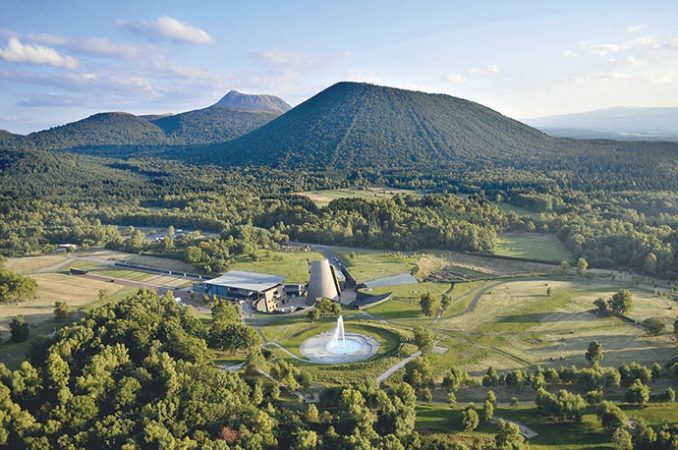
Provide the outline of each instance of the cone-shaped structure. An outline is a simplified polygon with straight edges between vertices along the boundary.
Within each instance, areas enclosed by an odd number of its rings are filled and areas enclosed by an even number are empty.
[[[325,260],[311,262],[310,273],[310,278],[308,288],[308,303],[311,304],[316,301],[317,298],[322,297],[328,298],[335,301],[339,301],[340,288],[334,269],[326,258]]]

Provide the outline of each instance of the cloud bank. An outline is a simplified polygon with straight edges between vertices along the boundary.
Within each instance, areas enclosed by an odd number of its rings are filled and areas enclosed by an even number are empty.
[[[80,65],[79,60],[70,56],[62,56],[59,52],[52,48],[38,45],[23,44],[16,36],[9,39],[7,47],[0,49],[0,58],[8,62],[24,63],[36,65],[49,65],[62,68],[71,69],[77,69]]]

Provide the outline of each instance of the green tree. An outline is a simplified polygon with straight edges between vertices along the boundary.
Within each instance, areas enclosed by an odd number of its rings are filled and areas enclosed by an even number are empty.
[[[430,362],[428,356],[424,356],[414,359],[405,365],[405,370],[404,381],[406,382],[416,389],[421,389],[427,387],[433,386],[434,380],[433,374]]]
[[[306,430],[300,429],[293,434],[293,440],[290,450],[314,450],[319,448],[320,442],[319,438],[317,433],[311,430]]]
[[[577,273],[580,277],[585,275],[589,265],[587,260],[583,257],[578,258],[577,267]]]
[[[603,401],[600,406],[598,414],[601,420],[603,428],[605,429],[609,436],[612,436],[615,430],[626,425],[628,418],[621,408],[609,401]]]
[[[0,270],[0,303],[6,303],[17,302],[30,299],[34,297],[37,290],[37,284],[32,278],[14,273],[7,270]]]
[[[22,315],[18,315],[12,319],[9,325],[11,336],[10,341],[15,343],[22,342],[28,339],[30,332],[30,327]]]
[[[421,296],[420,301],[420,306],[422,311],[424,315],[431,317],[437,314],[440,308],[440,300],[435,297],[432,293],[428,292]]]
[[[649,401],[650,397],[650,388],[644,384],[637,378],[631,385],[626,392],[624,397],[627,402],[635,404],[644,405]]]
[[[562,260],[560,264],[559,269],[561,273],[561,274],[565,275],[569,274],[570,270],[571,270],[571,266],[569,262],[565,260]]]
[[[320,422],[320,415],[318,409],[315,404],[311,403],[312,404],[309,404],[306,411],[305,418],[308,423],[316,424]]]
[[[495,404],[494,406],[493,402],[488,399],[484,402],[483,415],[483,419],[487,422],[489,422],[494,416]]]
[[[314,322],[319,320],[321,316],[319,309],[315,308],[314,308],[309,311],[308,316],[311,321]]]
[[[611,311],[618,315],[624,315],[631,309],[633,301],[633,294],[629,290],[623,289],[613,295],[609,302]]]
[[[420,327],[416,327],[414,331],[414,344],[423,352],[427,352],[431,350],[433,346],[434,342],[434,337],[432,333],[428,329]]]
[[[469,404],[463,409],[461,417],[461,426],[463,430],[468,431],[473,431],[478,427],[480,423],[480,419],[478,414],[473,404]]]
[[[596,312],[601,316],[606,315],[610,312],[609,309],[609,302],[602,298],[599,298],[594,301],[594,305],[596,306],[597,310]]]
[[[656,336],[662,333],[665,327],[664,323],[660,319],[656,318],[648,318],[642,321],[642,325],[645,327],[649,334]]]
[[[585,355],[586,360],[593,366],[599,365],[603,358],[603,346],[596,341],[592,341],[589,345]]]
[[[633,450],[634,448],[632,436],[625,428],[619,426],[614,432],[612,436],[612,441],[615,445],[615,449],[620,450]]]
[[[521,433],[518,425],[502,420],[500,420],[498,424],[499,428],[499,432],[495,437],[495,450],[525,450],[529,448],[529,446]]]
[[[73,312],[71,308],[64,302],[57,301],[54,305],[54,316],[57,321],[63,321],[67,320],[71,316]]]

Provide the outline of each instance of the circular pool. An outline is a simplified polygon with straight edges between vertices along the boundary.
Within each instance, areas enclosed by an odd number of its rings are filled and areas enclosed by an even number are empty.
[[[381,345],[372,337],[354,333],[345,333],[345,339],[335,340],[333,331],[318,334],[307,339],[301,344],[300,349],[301,353],[311,362],[321,364],[332,364],[354,362],[364,360],[373,356]]]
[[[364,347],[365,344],[363,339],[357,339],[354,337],[349,336],[344,339],[336,342],[333,340],[329,341],[325,347],[327,351],[333,354],[342,355],[346,355],[355,353],[361,351]]]

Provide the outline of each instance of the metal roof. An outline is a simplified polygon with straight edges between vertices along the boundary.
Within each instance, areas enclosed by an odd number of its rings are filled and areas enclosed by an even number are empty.
[[[223,274],[219,277],[205,281],[206,284],[225,286],[240,289],[261,292],[274,287],[282,282],[284,278],[279,276],[259,273],[232,270]]]

